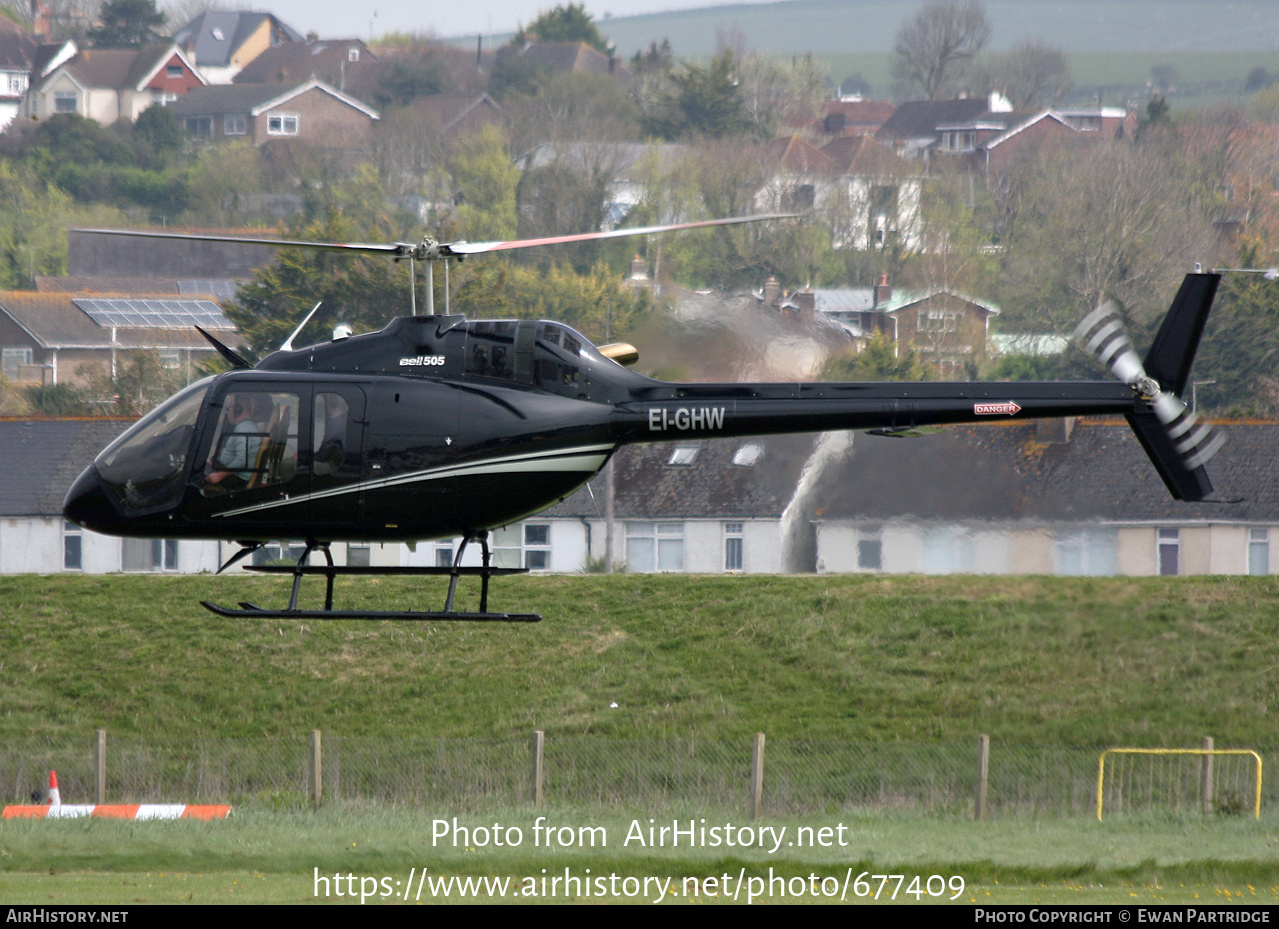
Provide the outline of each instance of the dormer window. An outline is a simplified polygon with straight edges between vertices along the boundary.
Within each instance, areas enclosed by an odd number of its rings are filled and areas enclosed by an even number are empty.
[[[224,41],[224,33],[219,27],[215,27],[211,29],[212,37],[218,42]]]
[[[359,61],[360,55],[359,49],[353,47],[348,49],[348,62],[355,62]]]
[[[735,451],[732,461],[735,466],[746,467],[754,466],[763,456],[763,448],[760,444],[751,443],[742,446]]]
[[[676,446],[673,450],[668,460],[668,465],[675,466],[691,466],[695,461],[700,450],[700,446]]]

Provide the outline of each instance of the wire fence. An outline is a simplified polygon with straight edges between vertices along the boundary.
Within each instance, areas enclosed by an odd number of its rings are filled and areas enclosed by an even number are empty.
[[[317,748],[323,802],[365,805],[454,807],[464,809],[526,805],[532,802],[536,775],[534,739],[390,739],[302,735],[289,737],[152,739],[107,736],[100,773],[94,733],[72,738],[10,740],[0,746],[0,803],[27,803],[45,787],[49,770],[57,770],[63,803],[95,803],[100,776],[106,803],[230,803],[241,807],[301,808],[314,802]],[[895,809],[972,815],[982,768],[976,743],[856,743],[768,739],[762,762],[761,811],[776,815]],[[540,776],[546,807],[600,806],[649,809],[751,809],[752,747],[749,740],[632,740],[553,736],[545,738]],[[1256,772],[1255,759],[1215,757],[1206,805],[1201,756],[1135,756],[1108,766],[1105,788],[1106,815],[1152,810],[1251,814]],[[1102,749],[1006,744],[991,740],[985,790],[988,813],[997,816],[1076,815],[1096,812],[1098,759]],[[1279,784],[1262,780],[1262,808],[1279,801]],[[1266,759],[1274,750],[1255,749]]]

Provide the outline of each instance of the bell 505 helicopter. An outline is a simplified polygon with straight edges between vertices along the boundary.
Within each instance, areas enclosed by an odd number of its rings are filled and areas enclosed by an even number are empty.
[[[204,332],[232,369],[191,385],[149,413],[106,448],[72,485],[64,505],[65,518],[92,531],[130,537],[237,540],[243,546],[220,570],[279,537],[306,540],[297,566],[253,566],[294,575],[289,605],[281,611],[243,602],[236,609],[205,602],[219,616],[537,621],[537,614],[488,612],[488,579],[518,570],[492,567],[487,534],[562,501],[600,470],[619,446],[630,443],[854,429],[890,436],[916,435],[923,427],[1021,417],[1124,416],[1175,499],[1204,500],[1213,490],[1203,466],[1223,443],[1180,400],[1220,277],[1212,272],[1187,275],[1144,361],[1135,353],[1112,306],[1104,305],[1085,318],[1075,336],[1112,368],[1118,380],[1065,382],[667,383],[631,371],[635,349],[620,343],[597,347],[562,323],[529,319],[483,320],[433,311],[430,282],[431,262],[511,249],[789,217],[776,214],[505,242],[335,243],[109,230],[87,231],[161,238],[188,238],[360,252],[426,264],[427,314],[395,318],[383,330],[293,349],[293,338],[254,366]],[[338,574],[445,574],[451,576],[443,611],[334,610],[333,585]],[[451,568],[335,566],[328,545],[335,541],[400,542],[457,537],[464,539]],[[478,613],[454,609],[457,580],[464,574],[482,578]],[[326,576],[324,609],[299,609],[299,587],[307,574]],[[477,540],[482,548],[482,566],[462,566],[462,551]],[[313,550],[325,554],[325,565],[308,564]]]

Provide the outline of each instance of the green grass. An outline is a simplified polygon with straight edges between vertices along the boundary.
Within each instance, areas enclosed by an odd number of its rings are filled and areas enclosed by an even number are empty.
[[[1110,579],[840,576],[757,578],[632,575],[516,578],[495,583],[494,606],[543,613],[546,621],[532,626],[218,619],[199,607],[197,600],[277,602],[287,596],[287,581],[238,577],[72,576],[0,578],[0,738],[81,735],[100,727],[128,737],[301,735],[313,728],[350,736],[522,738],[537,727],[554,736],[743,739],[760,730],[777,737],[853,741],[966,741],[983,732],[1007,742],[1075,746],[1196,744],[1205,734],[1229,744],[1274,744],[1272,711],[1279,681],[1279,580],[1262,578]],[[359,600],[371,608],[424,607],[442,600],[443,586],[396,580],[363,580],[340,585],[337,604]]]
[[[553,824],[604,827],[609,845],[590,848],[531,847],[536,811],[521,807],[459,817],[462,826],[518,825],[525,839],[518,849],[452,845],[447,836],[433,841],[436,818],[450,821],[457,811],[323,811],[317,814],[247,813],[222,822],[130,823],[103,821],[0,823],[0,898],[9,903],[314,902],[315,876],[342,874],[406,881],[414,868],[435,876],[504,876],[517,880],[564,873],[604,875],[675,877],[745,874],[749,877],[855,877],[863,872],[907,875],[962,877],[966,888],[958,903],[1240,902],[1279,903],[1279,867],[1275,855],[1278,820],[1151,817],[1098,823],[1082,819],[976,823],[957,819],[895,815],[853,815],[839,819],[766,819],[761,822],[793,837],[798,826],[843,828],[844,845],[815,849],[781,846],[777,851],[703,848],[651,849],[624,844],[634,818],[647,825],[646,811],[576,810],[551,812]],[[745,821],[702,812],[710,825]],[[916,903],[908,894],[899,894],[898,903]],[[949,890],[936,901],[949,902]]]
[[[91,730],[103,726],[118,749],[130,739],[300,735],[317,726],[332,736],[377,736],[386,744],[435,736],[523,739],[537,726],[555,749],[581,734],[623,739],[737,740],[762,729],[781,747],[796,740],[962,742],[984,731],[1002,745],[1193,745],[1210,733],[1219,745],[1273,746],[1271,719],[1279,670],[1279,582],[1269,578],[707,577],[630,575],[514,578],[495,584],[494,605],[546,614],[538,626],[221,620],[199,608],[198,599],[279,601],[288,589],[278,578],[134,576],[0,577],[0,737],[14,744],[36,736],[87,744]],[[1001,816],[980,825],[963,816],[861,809],[763,821],[777,827],[845,825],[848,845],[813,849],[654,849],[620,845],[632,819],[694,818],[745,825],[739,809],[695,808],[674,799],[649,807],[560,805],[546,811],[556,824],[606,827],[608,848],[504,849],[431,845],[433,819],[458,817],[462,825],[519,825],[530,838],[536,811],[524,807],[334,806],[302,813],[293,794],[247,804],[221,822],[0,821],[0,898],[6,902],[310,902],[315,870],[406,881],[411,867],[442,875],[537,877],[542,868],[657,876],[725,874],[845,876],[850,872],[962,875],[965,902],[1266,902],[1279,901],[1279,823],[1268,809],[1259,822],[1246,816]],[[368,580],[341,585],[339,600],[380,608],[437,603],[443,585]]]

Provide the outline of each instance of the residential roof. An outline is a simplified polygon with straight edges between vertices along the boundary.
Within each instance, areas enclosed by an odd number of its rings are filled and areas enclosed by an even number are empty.
[[[822,104],[821,116],[817,121],[818,126],[824,128],[832,123],[843,122],[838,130],[845,134],[858,134],[876,131],[881,126],[892,116],[896,108],[891,102],[870,100],[827,100]]]
[[[181,51],[172,43],[162,43],[135,48],[90,48],[80,50],[61,67],[78,83],[84,87],[123,89],[128,88],[139,90],[147,84],[159,68],[175,54],[183,57]]]
[[[906,161],[897,155],[888,147],[867,135],[839,137],[820,149],[832,161],[839,172],[845,175],[894,176],[917,172]]]
[[[1029,522],[1158,522],[1279,520],[1279,423],[1225,423],[1214,425],[1227,439],[1225,446],[1207,467],[1219,499],[1241,499],[1235,503],[1186,503],[1173,500],[1129,427],[1121,422],[1079,421],[1064,443],[1043,442],[1035,422],[947,427],[941,434],[915,439],[894,439],[858,434],[849,458],[820,477],[815,497],[822,501],[819,520],[1021,520]]]
[[[173,41],[183,47],[194,46],[197,61],[200,65],[213,66],[228,66],[234,54],[264,20],[271,20],[291,42],[304,42],[304,37],[269,13],[213,10],[199,15],[174,34]]]
[[[625,446],[614,455],[615,481],[614,510],[616,519],[751,518],[779,518],[793,498],[803,467],[812,452],[814,435],[789,435]],[[546,516],[602,518],[604,514],[604,477],[598,474],[588,485],[546,512]],[[744,446],[758,446],[763,452],[753,465],[734,464],[734,458]],[[672,453],[678,447],[696,447],[698,451],[691,464],[670,464]]]
[[[940,101],[910,101],[900,104],[892,115],[875,134],[875,138],[881,140],[902,140],[935,137],[939,125],[971,120],[988,112],[988,101],[984,96],[975,98]]]
[[[416,98],[409,104],[409,108],[422,118],[438,126],[442,130],[447,132],[478,108],[489,111],[496,117],[502,113],[501,107],[486,93],[457,93],[428,95]]]
[[[0,312],[12,319],[43,349],[106,349],[114,345],[125,348],[147,348],[160,347],[210,350],[207,342],[193,329],[160,329],[144,327],[118,327],[113,331],[97,323],[74,302],[81,295],[20,291],[0,292]],[[127,295],[94,295],[85,295],[90,299],[127,299]]]
[[[0,483],[0,515],[8,517],[33,516],[60,516],[66,494],[74,480],[101,450],[132,424],[132,420],[112,419],[78,419],[74,420],[0,420],[0,472],[6,476]]]
[[[304,81],[314,77],[335,83],[347,67],[376,59],[361,39],[318,40],[284,43],[266,50],[245,66],[233,79],[235,83]],[[354,62],[350,60],[350,49],[355,49],[359,58]]]
[[[31,71],[35,61],[39,44],[34,35],[0,15],[0,70],[11,71]]]
[[[836,166],[831,157],[797,136],[792,135],[774,140],[765,146],[766,155],[787,170],[799,174],[827,174],[835,172]]]
[[[312,90],[318,90],[364,113],[372,119],[379,119],[378,113],[367,105],[318,80],[309,80],[301,83],[223,84],[195,88],[168,106],[176,116],[216,116],[245,113],[256,116]]]

